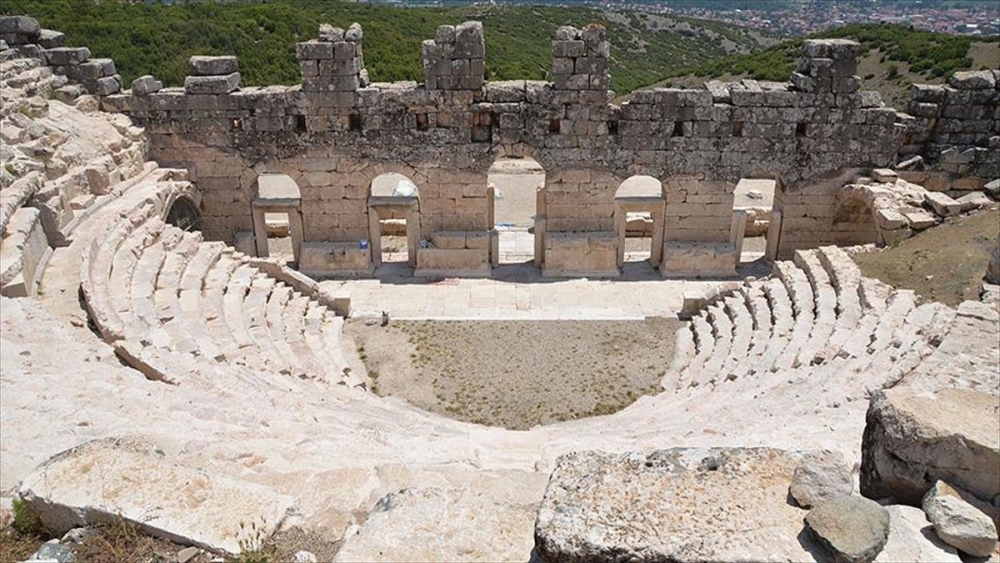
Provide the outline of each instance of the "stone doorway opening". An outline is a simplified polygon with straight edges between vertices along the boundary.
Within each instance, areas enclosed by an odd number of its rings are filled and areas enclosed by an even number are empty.
[[[498,256],[495,260],[495,264],[525,264],[533,261],[535,257],[535,223],[539,193],[545,186],[545,171],[539,163],[530,157],[504,157],[496,160],[489,170],[487,180],[492,199],[491,213],[493,217],[491,227],[498,237]]]
[[[737,247],[739,254],[738,263],[750,263],[765,257],[770,238],[777,237],[780,229],[776,229],[773,233],[769,230],[775,218],[774,209],[774,198],[778,183],[774,178],[759,177],[743,178],[737,183],[734,193],[732,238],[734,243],[742,241]]]
[[[378,269],[382,264],[415,268],[418,242],[420,237],[419,191],[415,183],[405,175],[396,173],[383,173],[372,180],[368,204],[370,250],[373,264]]]
[[[185,231],[201,231],[201,218],[197,208],[191,200],[185,197],[178,197],[171,205],[166,218],[166,222],[175,227]]]
[[[257,178],[256,195],[252,203],[253,225],[257,256],[262,257],[275,256],[284,261],[298,263],[303,239],[303,228],[300,190],[292,178],[284,174],[262,174]]]
[[[655,268],[660,264],[663,249],[665,201],[662,183],[654,177],[645,175],[635,175],[621,183],[615,194],[615,227],[618,234],[618,264],[619,268],[640,264]]]

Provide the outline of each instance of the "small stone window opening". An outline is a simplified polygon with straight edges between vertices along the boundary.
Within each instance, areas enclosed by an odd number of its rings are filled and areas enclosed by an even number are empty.
[[[678,121],[674,123],[674,127],[670,137],[683,137],[684,133],[683,122]]]
[[[795,135],[797,137],[805,137],[807,134],[807,122],[798,122],[796,126]]]
[[[557,118],[553,118],[549,120],[549,133],[559,133],[561,126],[561,120]]]
[[[231,121],[231,129],[242,129],[242,119],[240,118],[232,118]]]
[[[613,135],[618,135],[619,131],[619,122],[615,120],[609,120],[607,123],[608,134]]]
[[[362,122],[360,113],[350,113],[348,117],[349,131],[361,131],[362,127]]]
[[[742,137],[743,123],[742,121],[734,121],[732,128],[732,135],[735,137]]]
[[[296,115],[296,131],[302,133],[307,132],[306,117],[303,115]]]
[[[416,119],[416,127],[418,131],[428,131],[429,127],[428,113],[419,113],[415,115]]]

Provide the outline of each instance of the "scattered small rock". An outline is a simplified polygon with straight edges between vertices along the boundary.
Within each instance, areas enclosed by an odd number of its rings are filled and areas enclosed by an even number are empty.
[[[57,540],[50,540],[49,542],[42,544],[39,548],[27,561],[41,561],[61,563],[71,563],[76,560],[71,550]]]
[[[890,518],[887,510],[872,500],[856,495],[837,497],[820,501],[806,516],[806,523],[814,536],[829,552],[836,562],[867,563],[873,561],[886,545],[888,539]]]
[[[978,557],[988,557],[997,548],[997,529],[992,520],[983,512],[962,498],[962,492],[941,481],[937,481],[924,497],[922,506],[937,534],[944,542],[970,555]]]
[[[176,557],[178,563],[186,563],[198,555],[200,551],[199,548],[193,546],[189,546],[177,552]]]
[[[796,468],[789,491],[801,508],[810,508],[825,499],[846,495],[850,495],[853,489],[853,480],[850,469],[842,455],[836,452],[824,451],[822,454],[806,461]]]
[[[312,553],[308,551],[302,550],[295,553],[292,559],[293,563],[318,563],[318,558]]]
[[[63,535],[61,539],[61,543],[80,543],[97,533],[96,529],[87,527],[78,527],[70,530]]]

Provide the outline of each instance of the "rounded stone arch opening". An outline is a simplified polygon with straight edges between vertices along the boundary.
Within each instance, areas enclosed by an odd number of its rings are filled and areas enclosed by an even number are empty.
[[[614,194],[614,222],[618,240],[617,263],[619,268],[623,268],[627,260],[626,247],[630,232],[630,223],[633,238],[650,238],[648,262],[651,267],[655,268],[661,263],[664,239],[666,199],[663,182],[653,176],[642,174],[635,174],[627,178],[620,183]],[[647,260],[641,252],[631,253],[639,257],[638,263]]]
[[[369,187],[367,207],[369,226],[369,246],[373,265],[378,268],[383,262],[383,252],[382,237],[388,228],[392,233],[398,222],[402,220],[406,241],[406,262],[409,267],[415,268],[417,264],[417,250],[421,234],[420,211],[420,188],[411,175],[398,171],[386,171],[376,170],[377,174],[372,178]]]
[[[170,225],[185,231],[202,231],[202,226],[201,215],[197,204],[191,198],[186,195],[180,195],[171,201],[166,209],[165,222]]]
[[[253,197],[251,201],[254,234],[257,256],[266,258],[271,254],[268,241],[269,231],[283,233],[287,230],[287,235],[291,241],[293,261],[299,262],[304,235],[304,229],[301,204],[301,192],[298,185],[292,177],[286,174],[265,172],[258,175],[252,187]],[[281,217],[287,217],[287,226],[281,221]]]

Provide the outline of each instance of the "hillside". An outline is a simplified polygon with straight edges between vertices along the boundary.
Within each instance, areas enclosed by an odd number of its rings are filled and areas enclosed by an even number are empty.
[[[868,24],[846,26],[811,36],[817,38],[851,38],[863,44],[858,73],[862,78],[862,89],[879,91],[887,104],[899,108],[905,107],[909,85],[914,82],[941,83],[954,71],[990,68],[1000,68],[1000,39],[992,37],[955,36],[891,25]],[[746,79],[786,81],[799,60],[802,38],[788,41],[754,53],[733,55],[677,71],[659,83],[677,86],[696,86],[709,79],[733,80]]]
[[[422,80],[420,41],[433,37],[437,26],[475,18],[484,22],[487,44],[487,77],[492,80],[523,78],[546,79],[551,65],[550,42],[558,25],[605,24],[612,44],[612,88],[625,93],[663,78],[672,69],[693,67],[731,54],[748,53],[776,43],[775,39],[735,26],[681,17],[670,18],[639,12],[603,12],[585,8],[572,8],[520,6],[424,8],[399,9],[387,6],[311,0],[282,0],[266,3],[192,3],[174,6],[71,0],[6,0],[0,7],[1,14],[28,14],[37,18],[43,27],[66,32],[68,45],[89,47],[95,56],[113,58],[127,85],[136,76],[152,73],[172,87],[183,83],[188,57],[194,54],[237,54],[245,85],[297,84],[299,75],[294,53],[294,43],[315,37],[320,21],[343,27],[354,21],[361,23],[365,33],[365,62],[373,81]]]

